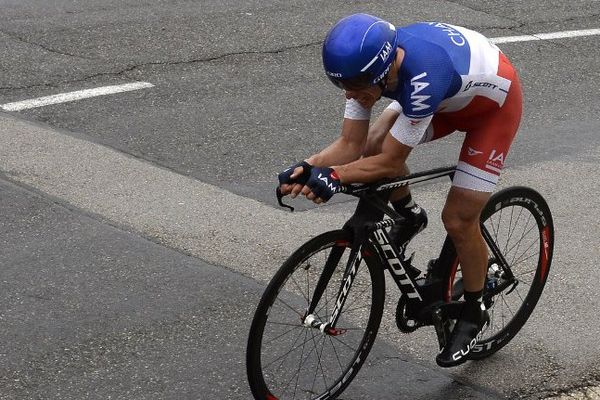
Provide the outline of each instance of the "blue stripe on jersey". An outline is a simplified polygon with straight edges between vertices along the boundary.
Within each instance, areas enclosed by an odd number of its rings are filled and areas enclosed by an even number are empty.
[[[446,24],[435,22],[422,22],[406,26],[401,28],[401,30],[411,35],[438,45],[442,47],[448,54],[451,59],[455,69],[460,75],[467,75],[469,71],[471,55],[470,47],[468,41],[462,34]]]
[[[405,115],[411,118],[423,118],[432,114],[438,109],[440,102],[453,95],[460,89],[462,80],[456,70],[448,51],[441,46],[433,42],[404,31],[404,29],[398,29],[398,44],[405,52],[399,73],[399,83],[397,89],[393,92],[386,92],[384,96],[393,98],[399,102]]]

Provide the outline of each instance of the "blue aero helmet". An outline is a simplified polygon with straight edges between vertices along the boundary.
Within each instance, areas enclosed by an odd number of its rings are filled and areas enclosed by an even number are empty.
[[[322,53],[323,64],[327,77],[338,87],[348,90],[359,89],[379,84],[389,71],[392,62],[395,58],[397,47],[397,33],[394,25],[379,18],[368,14],[354,14],[340,20],[328,33],[323,44]]]

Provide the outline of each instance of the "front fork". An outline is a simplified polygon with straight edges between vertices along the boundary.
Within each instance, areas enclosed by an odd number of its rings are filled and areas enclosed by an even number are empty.
[[[362,260],[362,246],[368,243],[369,234],[366,226],[377,221],[381,221],[385,213],[394,219],[402,218],[393,210],[386,206],[390,193],[384,193],[373,197],[365,196],[360,198],[355,213],[345,225],[344,229],[352,236],[352,244],[350,255],[346,265],[340,288],[337,294],[334,309],[328,321],[320,321],[316,315],[315,310],[343,254],[349,243],[334,247],[327,260],[323,271],[316,286],[312,299],[302,321],[305,326],[319,329],[323,332],[331,335],[340,334],[346,331],[335,328],[341,312],[358,271],[359,266]]]
[[[347,298],[358,271],[359,266],[362,260],[360,249],[360,245],[352,248],[345,270],[341,286],[337,293],[335,305],[330,317],[327,321],[320,321],[315,312],[317,305],[321,299],[348,244],[348,242],[337,244],[331,251],[325,264],[324,269],[315,288],[310,304],[303,317],[302,322],[304,326],[318,329],[324,333],[335,336],[345,333],[346,329],[339,329],[335,327]]]

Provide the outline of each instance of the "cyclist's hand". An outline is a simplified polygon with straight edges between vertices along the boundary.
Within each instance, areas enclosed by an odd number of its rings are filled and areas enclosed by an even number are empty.
[[[312,167],[308,162],[302,161],[288,168],[279,174],[278,177],[282,194],[286,195],[291,194],[292,197],[295,197],[299,194],[309,178]]]
[[[341,189],[341,185],[340,180],[336,172],[332,168],[326,167],[313,167],[311,172],[310,177],[306,183],[306,186],[302,189],[302,193],[310,200],[312,200],[316,203],[326,202],[336,193],[338,193]]]

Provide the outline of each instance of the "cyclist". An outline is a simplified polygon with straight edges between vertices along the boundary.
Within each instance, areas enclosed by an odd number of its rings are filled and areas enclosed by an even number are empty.
[[[442,214],[443,223],[456,248],[463,274],[465,304],[448,342],[435,359],[441,367],[451,367],[465,362],[477,339],[489,321],[489,316],[481,302],[488,261],[488,251],[479,226],[480,213],[493,191],[521,119],[522,97],[519,79],[516,72],[505,55],[483,35],[465,28],[437,22],[421,23],[400,27],[368,14],[355,14],[342,19],[330,30],[323,44],[322,55],[326,75],[337,86],[345,91],[346,104],[341,136],[325,149],[278,174],[282,193],[295,197],[300,193],[316,203],[327,202],[339,189],[340,184],[372,182],[387,177],[395,177],[408,174],[406,161],[412,149],[417,145],[441,138],[455,131],[466,132],[457,167]],[[391,233],[399,248],[404,249],[409,240],[427,225],[426,213],[412,200],[409,188],[400,188],[393,193],[390,200],[394,209],[411,221],[408,234]],[[369,127],[372,106],[383,96],[393,100],[374,123]]]

